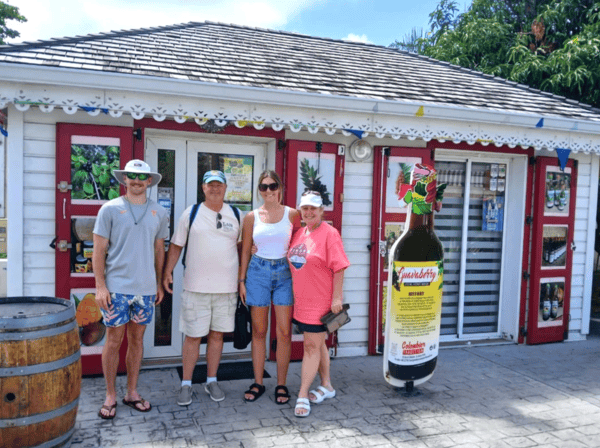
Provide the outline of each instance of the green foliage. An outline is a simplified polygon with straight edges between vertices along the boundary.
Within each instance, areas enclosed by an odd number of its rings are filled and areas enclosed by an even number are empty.
[[[119,196],[119,185],[112,174],[114,170],[119,168],[119,148],[114,146],[84,145],[77,145],[73,144],[71,147],[71,180],[73,188],[71,194],[73,199],[84,199],[107,200],[113,199]]]
[[[321,176],[318,175],[318,171],[311,167],[307,159],[303,159],[300,164],[300,173],[303,184],[306,189],[313,191],[319,192],[321,196],[324,207],[332,204],[331,200],[330,200],[326,185],[321,182]]]
[[[25,22],[28,20],[19,13],[19,9],[17,7],[11,6],[6,2],[0,1],[0,46],[6,43],[4,39],[7,38],[15,38],[20,36],[20,33],[18,31],[10,29],[7,25],[7,21],[11,20],[15,20],[19,22]]]
[[[457,15],[455,1],[441,0],[437,8],[430,15],[430,33],[415,41],[397,42],[394,46],[407,49],[409,44],[419,53],[457,65],[487,73],[596,106],[600,107],[600,48],[600,0],[475,0],[467,12]]]

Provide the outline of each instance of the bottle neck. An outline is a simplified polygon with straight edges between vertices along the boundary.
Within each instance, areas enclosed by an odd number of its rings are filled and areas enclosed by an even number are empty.
[[[433,213],[427,214],[423,214],[419,215],[410,210],[409,213],[409,228],[424,227],[433,232],[434,222],[434,218]]]

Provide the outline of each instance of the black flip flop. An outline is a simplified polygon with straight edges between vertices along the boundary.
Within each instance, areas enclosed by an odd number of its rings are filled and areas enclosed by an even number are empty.
[[[253,383],[249,388],[248,390],[243,393],[247,394],[251,394],[254,398],[248,398],[244,397],[245,402],[253,402],[255,401],[263,395],[266,389],[265,385],[260,385],[256,383]],[[254,388],[258,390],[259,391],[251,390]]]
[[[112,405],[103,405],[100,410],[99,409],[98,415],[101,419],[110,420],[114,419],[116,415],[116,410],[117,404],[116,402]],[[104,410],[108,411],[108,415],[106,415],[102,414],[102,410]],[[115,413],[111,415],[111,414],[114,408],[115,412]]]
[[[287,404],[289,401],[291,397],[289,393],[289,391],[286,386],[282,385],[278,385],[275,389],[275,400],[276,404],[281,405]],[[287,398],[287,400],[282,402],[278,400],[280,398]],[[279,392],[279,391],[283,391],[284,392]]]

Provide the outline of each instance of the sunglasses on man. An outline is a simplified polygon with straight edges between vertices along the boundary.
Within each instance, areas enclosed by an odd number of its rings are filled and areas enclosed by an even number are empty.
[[[275,191],[279,188],[279,184],[277,183],[272,183],[268,184],[264,183],[262,183],[258,185],[258,187],[259,191],[264,192],[265,192],[268,190]]]
[[[132,179],[130,180],[135,180],[136,178],[142,181],[144,181],[150,178],[151,177],[149,174],[143,173],[139,173],[127,172],[126,174],[127,178]]]

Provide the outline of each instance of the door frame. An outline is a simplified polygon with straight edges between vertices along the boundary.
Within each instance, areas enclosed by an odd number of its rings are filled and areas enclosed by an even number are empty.
[[[193,175],[193,164],[187,162],[191,154],[197,154],[199,150],[190,148],[190,142],[194,145],[201,145],[205,144],[214,145],[210,152],[215,153],[231,153],[231,151],[221,150],[218,146],[225,145],[262,145],[264,149],[264,158],[255,160],[255,171],[253,180],[255,184],[262,169],[275,169],[276,157],[282,157],[276,149],[278,141],[271,137],[255,136],[255,132],[249,132],[250,136],[228,134],[222,135],[216,135],[197,131],[198,127],[193,132],[185,131],[172,131],[170,127],[177,127],[170,125],[165,129],[143,129],[142,132],[145,149],[141,156],[153,169],[157,169],[158,143],[163,142],[167,145],[164,149],[173,149],[168,146],[168,142],[176,143],[176,172],[185,179],[175,183],[174,227],[185,209],[196,201],[197,174]],[[178,340],[177,344],[166,347],[153,347],[154,325],[146,331],[150,334],[145,340],[145,358],[180,357],[183,335],[178,331],[179,307],[179,302],[176,298],[173,302],[172,319],[172,341]],[[225,342],[223,351],[224,355],[233,354],[242,355],[246,352],[233,349],[232,342]],[[183,277],[183,268],[179,259],[174,270],[174,278]],[[180,297],[182,284],[174,285],[174,297]],[[260,197],[253,191],[254,208],[259,205]],[[157,200],[158,189],[151,189],[151,198]],[[191,203],[186,198],[192,194],[194,199]],[[205,343],[201,347],[201,354],[205,354]],[[153,119],[152,124],[158,124]],[[150,142],[155,147],[150,147]],[[183,153],[184,157],[178,155]],[[188,125],[192,123],[183,123]]]

